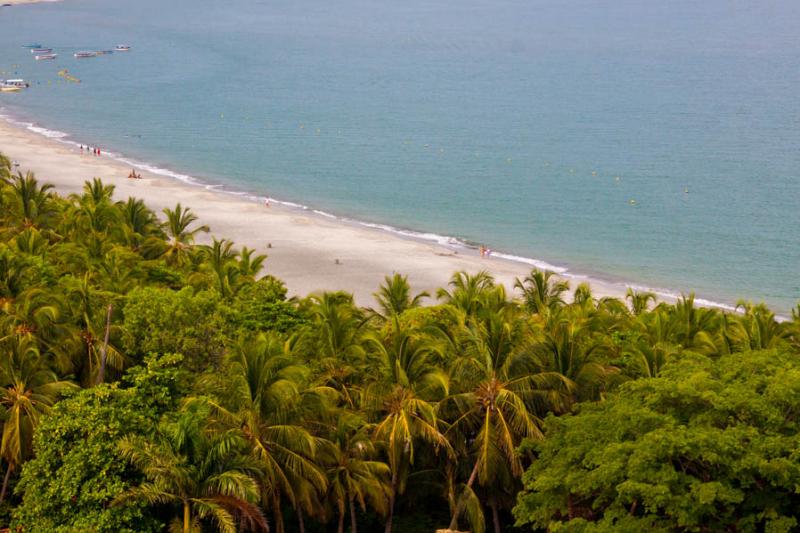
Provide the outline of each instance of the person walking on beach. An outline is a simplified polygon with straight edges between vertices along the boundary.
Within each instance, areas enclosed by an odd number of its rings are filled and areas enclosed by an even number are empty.
[[[270,206],[270,204],[269,197],[265,197],[265,207],[269,208]]]

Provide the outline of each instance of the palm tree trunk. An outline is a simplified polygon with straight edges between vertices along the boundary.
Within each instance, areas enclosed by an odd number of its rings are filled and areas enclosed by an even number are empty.
[[[344,533],[344,529],[345,515],[346,514],[345,510],[344,505],[342,505],[339,510],[338,525],[337,532],[340,533]]]
[[[453,515],[448,529],[455,530],[457,526],[458,518],[461,513],[463,509],[463,497],[459,497],[454,514]],[[467,484],[467,488],[471,488],[477,476],[479,467],[479,463],[476,459],[476,462],[468,480]]]
[[[106,325],[104,337],[104,343],[101,352],[101,360],[100,369],[98,375],[97,383],[99,384],[104,382],[104,378],[107,356],[107,352],[110,330],[110,326],[112,310],[112,304],[109,304],[107,310]]]
[[[275,520],[275,527],[276,533],[285,533],[284,524],[280,502],[280,496],[277,490],[273,494],[273,512]]]
[[[494,528],[494,533],[501,533],[501,529],[497,503],[493,498],[490,502],[490,506],[492,513]]]
[[[304,520],[303,510],[301,506],[298,506],[297,509],[298,521],[299,533],[305,533],[305,529]]]
[[[389,496],[389,502],[387,518],[385,528],[385,533],[392,533],[392,525],[397,483],[397,474],[395,469],[392,473],[392,478]]]
[[[190,507],[188,502],[184,500],[183,505],[183,533],[190,533]]]
[[[456,478],[454,465],[449,461],[446,469],[447,481],[447,495],[449,511],[451,514],[455,513],[457,501],[457,497],[455,488],[456,486]]]
[[[351,521],[351,529],[350,533],[357,533],[357,519],[355,503],[353,496],[351,495],[349,500],[349,504]]]
[[[0,502],[5,501],[8,485],[9,480],[12,469],[12,464],[9,462],[5,476],[3,481],[2,488],[0,491]]]

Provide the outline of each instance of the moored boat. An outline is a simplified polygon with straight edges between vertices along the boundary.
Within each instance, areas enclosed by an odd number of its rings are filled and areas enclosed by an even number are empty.
[[[29,83],[22,79],[8,79],[3,82],[8,85],[15,86],[21,88],[27,88],[31,85]]]
[[[23,45],[23,48],[41,48],[42,46],[41,44],[37,43],[32,43],[34,44]]]
[[[98,50],[100,51],[95,51],[95,54],[99,56],[100,55],[105,55],[112,54],[115,52],[112,50]]]
[[[0,91],[5,92],[16,92],[29,87],[28,83],[21,79],[10,79],[6,80],[0,80]]]
[[[52,52],[54,50],[51,48],[33,48],[30,50],[32,54],[47,54]]]
[[[115,47],[115,51],[121,52],[125,52],[130,51],[131,47],[127,45],[120,44]]]
[[[35,60],[52,60],[56,58],[57,54],[50,53],[46,53],[46,54],[35,55]]]
[[[91,51],[80,51],[73,54],[75,58],[87,58],[96,57],[98,53]]]

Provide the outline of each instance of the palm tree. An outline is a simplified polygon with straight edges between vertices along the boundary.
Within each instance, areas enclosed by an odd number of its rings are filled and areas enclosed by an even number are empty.
[[[610,378],[618,373],[618,369],[607,363],[606,353],[609,348],[605,337],[595,335],[588,318],[582,317],[573,317],[566,313],[557,313],[549,318],[542,331],[525,349],[539,374],[549,376],[563,385],[551,398],[552,405],[557,412],[565,412],[574,402],[598,400],[603,398],[608,387]]]
[[[18,337],[8,339],[1,344],[4,357],[0,358],[0,408],[2,412],[3,425],[2,442],[0,446],[0,455],[7,462],[6,472],[0,492],[0,502],[4,501],[11,472],[19,467],[31,454],[32,438],[41,416],[47,413],[62,391],[73,386],[70,382],[59,381],[54,372],[48,369],[40,354],[36,344],[29,339]]]
[[[800,302],[791,311],[792,320],[790,325],[788,326],[789,332],[788,340],[789,340],[795,349],[800,350]]]
[[[42,349],[47,348],[60,353],[57,344],[70,334],[69,329],[64,320],[63,314],[64,305],[60,298],[47,290],[37,287],[33,287],[19,294],[12,303],[0,310],[0,341],[13,337],[21,337],[33,340]]]
[[[125,203],[117,202],[117,208],[120,213],[121,224],[117,226],[120,233],[120,240],[136,251],[141,250],[146,257],[151,257],[150,251],[164,245],[161,240],[164,234],[156,216],[145,204],[142,200],[130,197]]]
[[[142,272],[138,268],[141,257],[126,247],[116,246],[110,249],[96,266],[96,275],[97,285],[102,287],[107,291],[115,295],[125,295],[136,285],[141,284]]]
[[[11,174],[12,164],[10,159],[1,153],[0,154],[0,183],[9,179]]]
[[[440,288],[437,292],[437,298],[442,299],[448,304],[463,311],[469,315],[475,314],[480,307],[482,299],[486,292],[493,290],[495,286],[494,280],[488,272],[482,271],[474,275],[462,271],[454,274],[449,282],[450,290]]]
[[[739,301],[736,309],[743,309],[744,315],[741,319],[746,345],[743,349],[750,350],[756,350],[776,348],[785,344],[789,336],[789,331],[783,324],[777,321],[774,314],[763,304],[754,305],[749,302]]]
[[[308,355],[321,383],[332,387],[340,393],[348,406],[353,407],[358,402],[353,393],[358,393],[358,388],[353,386],[364,382],[366,369],[364,365],[366,356],[364,334],[370,318],[354,305],[352,295],[342,292],[327,292],[311,296],[305,302],[313,323],[303,332],[300,343]]]
[[[67,278],[64,282],[67,292],[67,301],[71,308],[70,314],[77,318],[79,343],[84,349],[74,362],[74,367],[84,386],[88,386],[102,380],[106,362],[112,369],[121,370],[124,364],[124,356],[113,342],[109,343],[109,334],[120,330],[111,323],[112,302],[113,294],[97,289],[92,285],[90,276],[87,272],[82,278]]]
[[[282,498],[286,498],[293,507],[298,508],[304,503],[302,491],[310,487],[322,494],[327,486],[325,476],[315,461],[318,444],[308,427],[320,414],[329,411],[328,403],[335,392],[323,387],[315,388],[308,384],[309,369],[298,361],[291,352],[288,344],[275,334],[261,335],[253,340],[238,343],[225,358],[229,372],[223,378],[227,385],[219,396],[226,401],[210,403],[223,422],[232,427],[241,428],[250,447],[252,456],[260,468],[261,496],[264,505],[273,510],[277,533],[282,533],[284,527],[281,510]]]
[[[388,384],[392,386],[412,387],[421,396],[430,400],[442,397],[447,388],[445,375],[438,367],[443,355],[433,339],[427,336],[420,330],[411,327],[400,320],[399,316],[394,314],[389,323],[391,327],[384,335],[374,331],[367,333],[364,338],[366,347],[370,351],[369,364],[374,372],[372,377],[378,387]]]
[[[40,231],[33,227],[29,227],[17,234],[11,242],[18,253],[35,256],[43,256],[50,247],[50,244]]]
[[[389,467],[383,462],[372,459],[377,455],[376,445],[370,434],[370,428],[358,414],[350,412],[342,412],[338,417],[336,426],[330,437],[330,444],[324,449],[327,461],[326,472],[328,479],[328,493],[333,500],[339,515],[337,532],[344,533],[345,516],[349,507],[351,525],[350,533],[357,533],[357,525],[356,504],[366,511],[367,504],[383,515],[386,510],[388,489]]]
[[[382,315],[387,318],[396,315],[402,314],[405,310],[419,307],[423,299],[430,296],[429,293],[423,291],[412,297],[411,294],[411,289],[406,277],[396,273],[393,276],[384,278],[384,283],[374,295],[382,311]]]
[[[638,316],[647,311],[650,302],[656,303],[657,299],[655,293],[648,291],[634,291],[630,286],[627,290],[625,298],[630,301],[631,309],[634,315]]]
[[[563,294],[569,290],[569,283],[562,280],[551,280],[555,273],[548,271],[542,271],[534,269],[523,280],[517,279],[514,286],[521,291],[527,308],[532,314],[547,314],[564,305]]]
[[[237,268],[240,275],[244,277],[249,281],[255,281],[256,276],[260,273],[267,258],[267,256],[262,254],[254,255],[255,251],[244,246],[239,254]]]
[[[29,172],[24,175],[19,171],[16,175],[12,176],[10,186],[7,190],[9,210],[13,219],[17,221],[21,228],[34,227],[41,228],[45,226],[52,220],[56,213],[56,205],[54,201],[53,186],[49,184],[40,185],[33,173]]]
[[[432,341],[419,332],[411,329],[395,313],[388,324],[392,327],[383,336],[373,332],[365,336],[365,345],[369,352],[367,365],[372,371],[369,382],[364,390],[360,407],[371,413],[372,419],[377,421],[374,432],[375,438],[385,443],[391,477],[388,495],[388,513],[385,530],[390,533],[392,528],[395,500],[404,490],[409,468],[413,465],[415,457],[415,444],[419,443],[432,446],[435,452],[442,450],[450,454],[450,447],[440,430],[440,423],[435,414],[435,402],[446,394],[448,388],[446,376],[436,365],[440,356],[438,349]]]
[[[468,513],[475,529],[483,529],[482,515],[473,487],[476,481],[482,486],[488,487],[495,483],[503,485],[521,476],[523,466],[515,450],[523,438],[541,438],[540,421],[531,407],[544,404],[546,409],[550,395],[564,387],[560,376],[535,371],[531,358],[519,348],[527,336],[516,306],[506,300],[501,286],[490,299],[495,301],[494,305],[482,305],[477,315],[470,317],[464,316],[454,332],[445,333],[453,358],[450,362],[452,391],[439,407],[439,413],[451,423],[446,433],[459,457],[470,457],[472,467],[467,481],[460,496],[451,498],[452,514],[450,529],[455,529],[461,514],[466,510],[473,509]],[[496,515],[497,499],[490,499],[489,504]]]
[[[10,247],[0,247],[0,310],[8,310],[9,306],[13,303],[17,296],[23,292],[29,281],[30,272],[29,265],[20,253],[15,253]]]
[[[185,264],[187,259],[188,250],[193,243],[197,234],[201,232],[209,232],[210,228],[206,225],[202,225],[190,230],[190,226],[199,219],[189,208],[183,208],[179,202],[174,210],[164,209],[163,211],[167,217],[166,227],[169,238],[169,242],[164,255],[167,261],[180,265]]]
[[[403,492],[409,466],[413,465],[415,456],[415,442],[421,442],[432,446],[435,452],[442,451],[451,452],[449,443],[440,430],[440,424],[433,404],[417,396],[414,390],[397,384],[382,399],[379,422],[375,425],[374,438],[385,442],[391,476],[388,503],[388,512],[384,533],[392,533],[394,507],[397,495]]]
[[[225,239],[219,240],[214,238],[211,245],[201,246],[202,256],[205,260],[206,266],[203,270],[210,271],[210,276],[220,294],[227,299],[234,297],[243,286],[255,282],[255,277],[261,269],[267,256],[262,255],[253,255],[255,251],[244,247],[241,253],[233,249],[233,243]],[[198,272],[192,279],[208,282],[208,276]]]
[[[669,314],[669,318],[675,338],[675,342],[685,348],[692,348],[699,344],[707,344],[707,333],[713,330],[717,316],[717,312],[708,308],[700,308],[695,306],[693,292],[688,296],[682,296],[672,307]]]
[[[590,287],[588,283],[582,282],[575,290],[573,294],[573,305],[582,306],[588,309],[592,309],[595,302]]]
[[[240,431],[234,429],[215,431],[205,427],[209,413],[208,406],[197,403],[187,407],[173,420],[166,419],[159,424],[156,434],[151,438],[136,435],[123,438],[119,444],[123,456],[142,472],[146,480],[117,497],[115,503],[133,500],[142,501],[155,505],[178,506],[182,512],[173,523],[185,533],[199,531],[201,520],[211,519],[222,532],[233,533],[237,531],[236,517],[249,527],[268,531],[266,520],[254,502],[258,501],[259,489],[256,479],[258,468],[245,452],[246,442]]]

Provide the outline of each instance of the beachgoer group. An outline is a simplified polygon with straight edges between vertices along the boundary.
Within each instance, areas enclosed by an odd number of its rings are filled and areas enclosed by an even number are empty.
[[[84,148],[87,154],[91,154],[96,156],[100,156],[101,155],[101,151],[99,148],[95,147],[91,147],[88,145],[85,146],[81,144],[80,147],[81,153],[84,153]]]
[[[481,245],[479,248],[479,252],[482,259],[491,255],[492,251],[491,249],[485,246]]]

